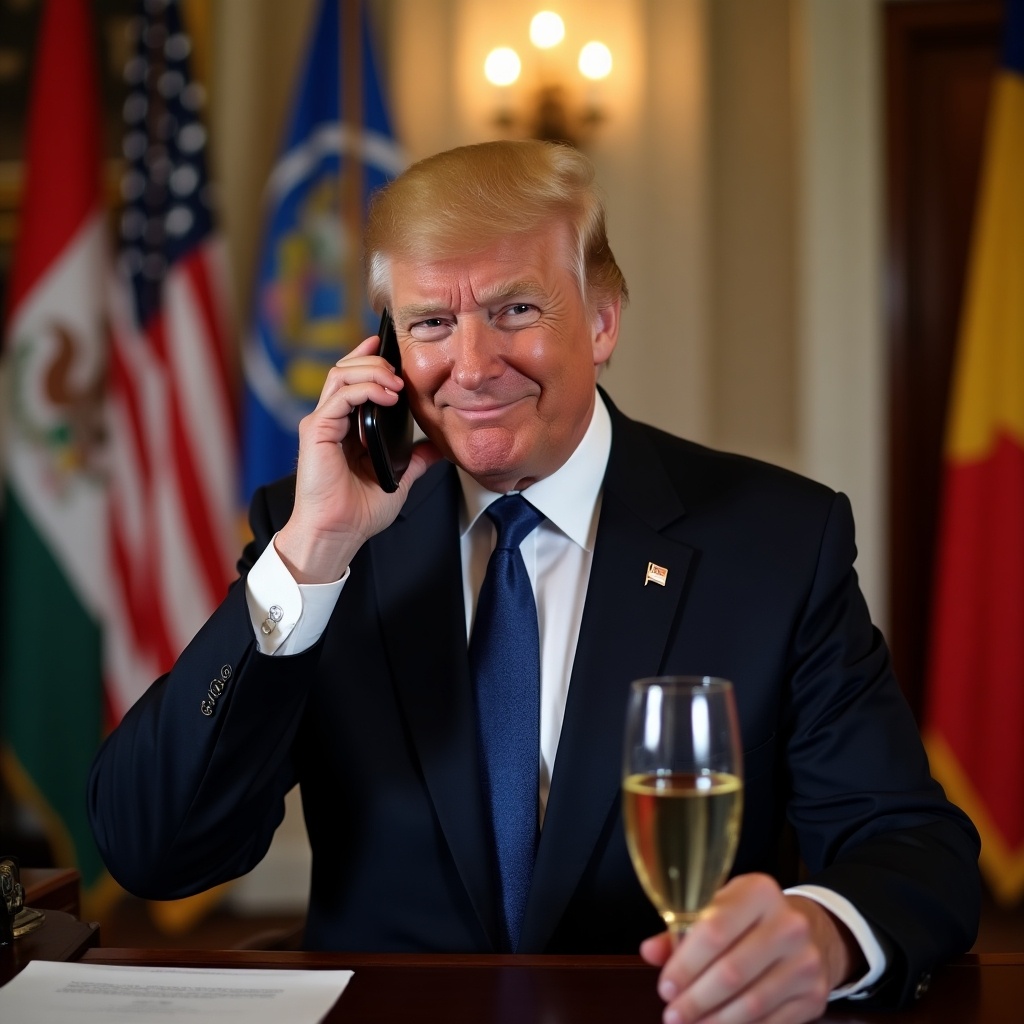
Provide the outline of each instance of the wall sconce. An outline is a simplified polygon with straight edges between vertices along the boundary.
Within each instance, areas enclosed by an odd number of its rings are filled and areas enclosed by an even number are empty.
[[[511,87],[519,80],[523,67],[519,54],[512,48],[505,46],[492,49],[484,63],[484,78],[499,90],[500,104],[494,121],[503,130],[524,129],[534,138],[578,145],[606,117],[598,100],[597,83],[608,77],[612,68],[612,55],[605,43],[595,40],[585,43],[579,51],[575,74],[567,69],[567,60],[557,60],[558,49],[565,40],[566,31],[563,19],[553,11],[542,11],[533,16],[530,26],[530,42],[539,53],[534,59],[532,71],[534,81],[532,110],[515,113],[511,101]],[[581,83],[585,90],[585,100],[580,104],[578,97]]]

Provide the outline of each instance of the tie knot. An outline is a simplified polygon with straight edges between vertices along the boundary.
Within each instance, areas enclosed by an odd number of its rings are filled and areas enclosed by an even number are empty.
[[[545,519],[544,515],[519,494],[503,496],[495,501],[486,509],[486,513],[495,525],[497,530],[497,549],[517,549],[525,537]]]

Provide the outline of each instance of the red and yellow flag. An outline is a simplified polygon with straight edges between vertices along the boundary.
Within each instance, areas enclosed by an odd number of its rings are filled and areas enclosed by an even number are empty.
[[[1024,895],[1024,1],[1012,0],[1008,3],[1003,63],[994,88],[945,441],[943,487],[929,661],[925,736],[934,772],[949,794],[972,818],[982,837],[981,867],[988,886],[999,901],[1009,905]]]

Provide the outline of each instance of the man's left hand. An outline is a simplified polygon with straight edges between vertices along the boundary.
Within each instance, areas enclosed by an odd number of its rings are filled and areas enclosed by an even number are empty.
[[[750,874],[736,877],[723,886],[676,948],[667,932],[647,940],[641,945],[640,953],[649,963],[662,967],[657,990],[667,1004],[663,1018],[665,1024],[798,1024],[817,1019],[824,1012],[830,991],[852,979],[863,962],[857,945],[845,927],[825,909],[809,899],[783,893],[775,880],[765,875]]]

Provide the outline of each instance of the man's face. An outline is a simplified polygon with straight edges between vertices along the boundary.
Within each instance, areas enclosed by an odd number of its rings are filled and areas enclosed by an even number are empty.
[[[492,491],[518,490],[558,469],[572,453],[585,432],[592,414],[597,371],[612,354],[617,339],[620,302],[596,311],[587,310],[568,265],[568,229],[557,222],[536,233],[503,240],[475,255],[427,263],[391,262],[391,305],[402,352],[402,366],[414,415],[426,434],[444,453]]]

